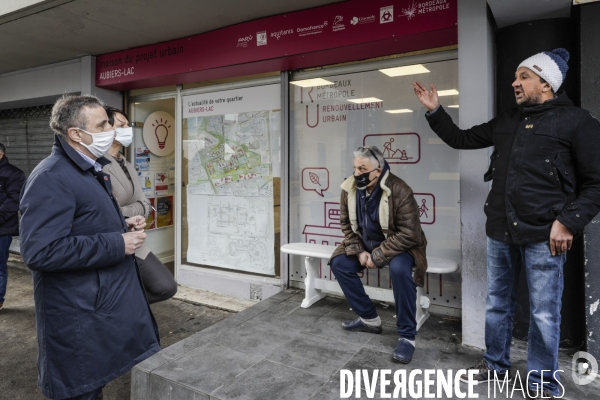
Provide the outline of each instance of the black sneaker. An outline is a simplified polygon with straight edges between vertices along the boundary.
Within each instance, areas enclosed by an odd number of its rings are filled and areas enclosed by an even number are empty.
[[[351,331],[365,332],[377,334],[382,334],[382,326],[369,326],[362,322],[361,317],[351,321],[346,321],[342,323],[342,327],[344,330]]]
[[[512,377],[509,370],[504,372],[498,372],[491,370],[483,359],[479,363],[467,369],[470,370],[476,370],[479,372],[473,376],[473,381],[480,383],[496,380],[499,382],[505,381],[508,377],[507,382],[512,382]],[[469,383],[469,374],[462,374],[459,379],[465,383]]]

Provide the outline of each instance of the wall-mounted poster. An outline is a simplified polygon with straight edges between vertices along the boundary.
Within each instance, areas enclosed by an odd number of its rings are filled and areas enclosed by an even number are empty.
[[[145,147],[136,147],[135,167],[136,171],[146,171],[150,169],[150,161],[151,161],[149,148]]]
[[[138,176],[138,180],[145,196],[154,196],[154,180],[151,172],[147,171],[142,171],[142,170],[137,172]]]
[[[157,197],[155,206],[156,210],[156,227],[159,228],[165,227],[173,225],[173,196],[166,196],[164,197]]]
[[[265,274],[274,274],[275,268],[274,246],[272,150],[271,135],[280,130],[280,85],[266,85],[183,97],[183,114],[187,135],[184,139],[184,154],[187,160],[187,207],[188,237],[187,260],[194,263]]]
[[[164,196],[168,194],[169,186],[169,181],[168,172],[156,172],[155,175],[155,196]]]

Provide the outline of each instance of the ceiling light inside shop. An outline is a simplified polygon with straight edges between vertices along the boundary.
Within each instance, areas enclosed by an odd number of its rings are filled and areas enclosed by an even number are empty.
[[[302,87],[311,87],[329,85],[334,84],[334,82],[328,81],[322,78],[312,78],[314,79],[309,79],[294,81],[290,81],[290,85],[291,84]]]
[[[449,108],[459,108],[459,105],[448,105]]]
[[[347,100],[350,102],[361,104],[367,103],[371,103],[382,102],[383,100],[373,97],[366,97],[368,98],[349,99]]]
[[[411,113],[414,111],[410,109],[397,109],[395,110],[385,110],[386,113],[394,114],[405,113]]]
[[[420,64],[415,65],[411,65],[409,66],[397,67],[384,69],[380,69],[379,71],[391,77],[404,76],[411,75],[428,73],[430,72],[427,68]]]
[[[460,93],[455,89],[450,89],[448,90],[441,90],[437,92],[439,97],[444,96],[458,95]]]

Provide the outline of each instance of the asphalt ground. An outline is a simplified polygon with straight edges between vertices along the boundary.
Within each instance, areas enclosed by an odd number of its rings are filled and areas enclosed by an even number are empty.
[[[37,342],[35,324],[35,314],[31,273],[20,260],[11,256],[8,268],[9,272],[7,292],[4,306],[0,311],[0,400],[30,400],[45,399],[37,385]],[[159,327],[162,348],[165,348],[230,316],[230,312],[189,303],[178,300],[171,299],[151,306]],[[104,390],[104,400],[130,400],[130,374],[129,372],[108,384]]]

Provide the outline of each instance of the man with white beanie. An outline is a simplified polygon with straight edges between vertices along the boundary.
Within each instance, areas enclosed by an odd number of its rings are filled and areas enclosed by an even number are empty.
[[[561,300],[563,289],[563,266],[574,237],[581,235],[583,229],[600,211],[600,124],[589,112],[575,106],[565,93],[557,91],[566,77],[569,52],[560,48],[552,51],[539,53],[525,60],[517,67],[513,86],[517,107],[505,111],[489,122],[464,130],[459,129],[439,103],[437,91],[433,83],[430,90],[418,82],[413,82],[415,95],[428,110],[426,117],[433,131],[446,143],[455,149],[478,149],[494,146],[489,169],[484,176],[484,181],[493,181],[485,206],[487,243],[487,290],[485,333],[486,351],[481,361],[470,369],[479,370],[475,378],[478,382],[511,379],[510,350],[517,285],[520,269],[525,268],[530,298],[530,322],[528,340],[528,396],[535,398],[547,398],[564,394],[558,371],[558,352],[560,336]],[[461,380],[469,381],[464,374]]]

